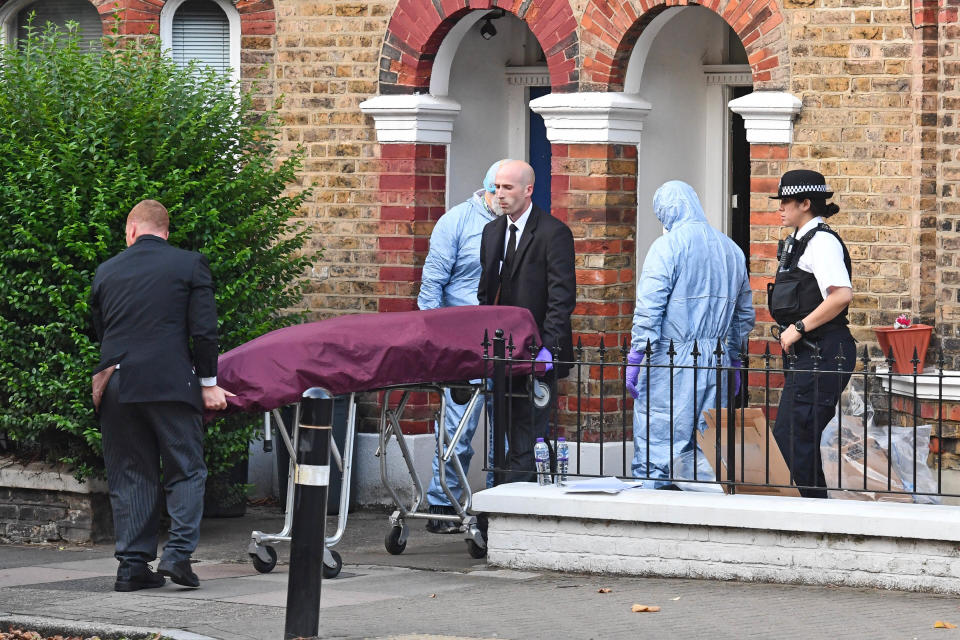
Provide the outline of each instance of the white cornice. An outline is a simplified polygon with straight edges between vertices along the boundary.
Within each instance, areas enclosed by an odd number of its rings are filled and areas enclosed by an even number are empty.
[[[584,92],[580,93],[552,93],[530,102],[530,108],[544,118],[548,138],[551,143],[580,144],[639,144],[644,120],[652,108],[650,103],[636,95],[631,95],[620,93]]]
[[[743,86],[752,86],[752,73],[749,65],[703,65],[703,71],[707,85]]]
[[[802,105],[800,99],[786,92],[766,91],[756,91],[745,96],[730,101],[728,105],[731,110],[743,117],[748,142],[752,144],[790,144],[793,140],[793,121],[801,111]]]
[[[515,86],[550,86],[550,76],[548,67],[544,66],[519,66],[517,67],[506,67],[506,78],[507,84]]]
[[[460,104],[449,98],[417,94],[415,95],[380,95],[364,101],[359,105],[362,112],[373,117],[378,140],[381,144],[398,143],[451,144],[453,122],[461,110]]]

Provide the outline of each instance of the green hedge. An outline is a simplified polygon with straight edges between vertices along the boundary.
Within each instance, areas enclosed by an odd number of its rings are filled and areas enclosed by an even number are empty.
[[[0,52],[0,407],[0,429],[23,450],[72,464],[81,477],[102,469],[99,429],[90,402],[90,373],[99,358],[89,311],[90,285],[97,265],[125,248],[124,224],[127,211],[142,198],[154,198],[167,205],[171,216],[171,244],[206,254],[216,283],[221,352],[299,319],[283,312],[301,303],[300,279],[310,260],[302,254],[307,232],[292,224],[309,190],[295,182],[302,152],[282,161],[277,158],[278,114],[254,110],[252,97],[212,71],[179,68],[155,46],[111,43],[101,52],[83,51],[72,24],[66,32],[49,27]],[[213,474],[246,450],[256,418],[208,424],[207,462]]]

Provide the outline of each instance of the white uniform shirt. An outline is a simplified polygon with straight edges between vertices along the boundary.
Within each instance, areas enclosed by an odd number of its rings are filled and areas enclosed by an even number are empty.
[[[814,275],[821,293],[824,299],[828,296],[828,287],[853,287],[843,259],[843,249],[841,243],[830,233],[818,232],[811,239],[806,249],[797,263],[798,268]],[[795,235],[797,241],[824,221],[822,217],[816,216],[797,231]]]

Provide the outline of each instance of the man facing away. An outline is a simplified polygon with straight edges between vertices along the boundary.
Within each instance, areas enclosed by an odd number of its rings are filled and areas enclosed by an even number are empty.
[[[653,211],[668,233],[657,238],[647,253],[638,282],[626,387],[634,398],[633,419],[635,450],[632,467],[634,478],[650,478],[652,488],[677,488],[668,478],[713,480],[712,466],[695,441],[694,422],[702,432],[706,426],[703,412],[716,406],[716,394],[721,394],[721,406],[726,406],[725,381],[717,389],[715,367],[740,367],[741,346],[753,327],[755,318],[745,256],[732,240],[709,225],[694,188],[677,180],[664,183],[654,194]],[[651,365],[669,366],[671,340],[674,348],[673,369],[642,367],[647,344],[651,345]],[[678,473],[670,453],[688,456],[691,466],[685,473]],[[718,340],[722,341],[722,355],[715,354]],[[694,479],[692,464],[695,456],[698,470]]]
[[[93,380],[94,405],[99,411],[105,462],[116,536],[115,556],[119,561],[115,591],[132,591],[163,586],[166,575],[177,584],[194,588],[200,584],[189,563],[198,542],[206,473],[202,445],[203,436],[202,411],[225,409],[227,392],[216,385],[218,346],[214,286],[206,258],[198,253],[169,246],[169,217],[162,203],[144,199],[128,213],[125,230],[127,249],[98,266],[92,286],[92,315],[101,355]],[[156,574],[146,564],[156,558],[161,507],[161,483],[171,521],[169,536]]]
[[[439,219],[431,235],[429,251],[424,264],[418,306],[422,310],[459,306],[478,305],[477,290],[481,272],[480,257],[480,237],[485,225],[503,212],[495,196],[494,177],[502,161],[497,161],[488,169],[482,188],[475,192],[470,199],[452,208]],[[433,463],[433,474],[427,494],[430,513],[452,515],[456,512],[440,482],[438,457],[435,452]],[[471,444],[482,410],[482,403],[478,403],[469,417],[455,451],[465,475],[468,471],[473,451]],[[467,406],[454,401],[449,390],[444,390],[446,408],[444,416],[446,439],[449,443],[465,413]],[[455,499],[461,500],[463,491],[451,461],[446,463],[445,472],[446,484]],[[460,529],[454,522],[441,520],[428,520],[426,527],[431,533],[455,533]]]
[[[543,345],[539,358],[549,360],[553,349],[559,349],[559,361],[571,361],[573,356],[571,323],[570,318],[576,303],[576,292],[573,235],[566,225],[532,203],[534,171],[526,162],[514,160],[502,163],[496,175],[496,194],[505,215],[487,224],[483,231],[480,251],[482,270],[477,297],[481,305],[510,305],[530,309],[538,327]],[[530,404],[526,397],[512,397],[508,409],[512,422],[508,431],[507,471],[503,477],[510,481],[530,481],[536,478],[533,450],[536,437],[546,437],[550,407],[534,408],[532,420]],[[545,381],[550,385],[555,377],[566,377],[571,365],[559,362],[555,370],[546,374]],[[522,377],[513,381],[513,387],[521,389],[524,383]]]

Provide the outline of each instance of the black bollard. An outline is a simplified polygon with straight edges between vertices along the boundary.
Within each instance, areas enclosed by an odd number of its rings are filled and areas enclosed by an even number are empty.
[[[323,389],[315,388],[305,392],[301,404],[301,414],[297,449],[290,562],[284,639],[317,638],[319,630],[320,601],[325,539],[324,529],[329,478],[329,466],[334,397]]]

